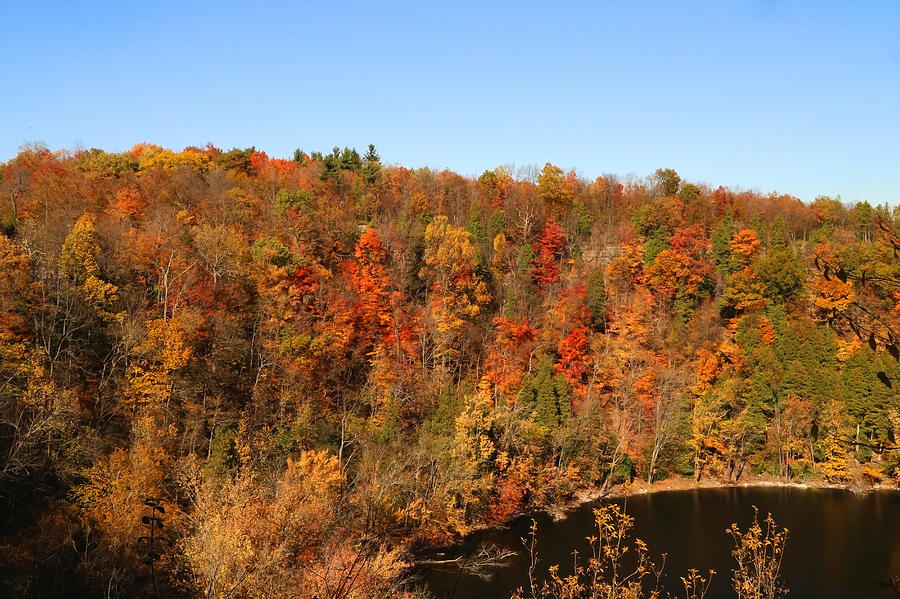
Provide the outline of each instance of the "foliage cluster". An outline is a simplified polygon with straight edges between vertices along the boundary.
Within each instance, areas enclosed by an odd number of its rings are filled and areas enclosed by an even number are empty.
[[[590,181],[552,165],[515,173],[500,167],[477,177],[383,164],[373,146],[362,156],[352,148],[277,160],[254,148],[224,151],[211,146],[176,151],[142,143],[126,152],[53,152],[35,145],[0,166],[0,512],[0,577],[5,595],[63,596],[75,589],[110,597],[169,595],[241,596],[358,597],[399,595],[398,575],[416,549],[563,499],[586,487],[603,488],[638,477],[651,482],[673,474],[736,480],[750,470],[788,479],[818,477],[836,482],[897,480],[900,407],[890,388],[900,376],[896,359],[881,351],[898,317],[898,265],[877,224],[893,226],[896,216],[887,206],[849,205],[824,197],[807,206],[791,196],[713,189],[683,181],[667,168],[641,181],[606,176]],[[142,516],[147,497],[163,506],[166,543],[154,550],[152,585]],[[866,309],[869,340],[845,314]]]

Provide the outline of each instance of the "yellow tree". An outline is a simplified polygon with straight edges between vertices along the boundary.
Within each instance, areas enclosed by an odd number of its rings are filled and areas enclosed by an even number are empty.
[[[713,387],[722,372],[721,356],[701,347],[697,352],[696,361],[696,383],[689,389],[692,395],[691,410],[691,418],[692,434],[688,444],[694,451],[694,475],[698,481],[703,476],[704,472],[715,471],[720,464],[720,458],[726,451],[719,426],[727,415],[720,397],[724,394],[716,391]]]
[[[745,267],[749,266],[751,261],[758,251],[761,245],[761,242],[753,229],[743,229],[735,233],[729,243],[729,246],[733,255],[737,258],[741,266]]]
[[[767,303],[765,285],[758,275],[748,266],[729,275],[726,286],[721,298],[722,306],[732,309],[734,314],[761,309]]]
[[[152,551],[160,561],[166,562],[173,557],[168,549],[168,543],[162,540],[151,549],[143,537],[149,533],[141,515],[147,515],[147,500],[164,506],[164,525],[161,532],[169,541],[178,536],[180,530],[181,516],[177,502],[167,500],[171,495],[167,479],[171,479],[174,462],[166,447],[171,445],[175,432],[174,427],[162,430],[149,415],[135,419],[131,433],[133,441],[130,447],[121,447],[98,459],[84,474],[85,481],[74,489],[73,495],[84,511],[91,530],[99,541],[86,549],[85,561],[91,564],[94,577],[102,581],[110,596],[123,594],[134,590],[137,576],[150,574],[141,565]]]
[[[76,442],[78,409],[76,397],[71,391],[61,388],[53,381],[38,355],[27,343],[15,341],[0,328],[0,500],[11,503],[24,496],[42,479],[46,479],[66,461],[74,459],[77,454],[74,448]]]
[[[562,169],[548,162],[545,165],[538,178],[538,186],[537,191],[538,195],[551,210],[555,215],[563,215],[571,205],[574,197],[572,186],[567,180]]]
[[[425,229],[425,265],[421,274],[430,279],[430,308],[436,331],[435,335],[436,355],[445,367],[459,355],[461,338],[466,325],[472,323],[491,299],[486,284],[476,272],[476,254],[467,231],[449,224],[447,217],[442,215],[434,219]]]
[[[195,583],[209,598],[239,597],[260,598],[272,596],[302,599],[317,597],[352,599],[367,597],[390,597],[404,564],[397,549],[388,548],[380,539],[355,529],[353,509],[355,499],[342,493],[341,467],[336,457],[325,451],[303,451],[297,460],[289,460],[283,473],[270,485],[247,470],[222,486],[197,479],[192,482],[194,509],[191,518],[192,528],[181,543]]]
[[[856,294],[851,283],[833,277],[828,279],[821,277],[817,277],[813,285],[815,293],[814,300],[815,306],[827,316],[846,310],[852,305],[856,298]]]
[[[188,365],[193,356],[193,350],[190,345],[188,326],[182,314],[175,318],[150,320],[146,324],[147,334],[145,339],[133,349],[134,358],[126,384],[126,396],[134,414],[140,406],[149,409],[151,413],[161,415],[167,420],[176,382],[176,373]]]
[[[820,466],[820,472],[828,481],[837,483],[844,482],[849,478],[848,467],[849,461],[848,448],[844,441],[849,436],[846,431],[847,425],[847,415],[844,406],[832,399],[823,407],[821,416],[824,433],[822,444],[824,459]]]
[[[211,481],[192,482],[194,507],[191,517],[192,529],[183,542],[184,552],[196,581],[206,597],[244,596],[248,597],[299,596],[304,569],[313,565],[316,547],[324,542],[337,502],[341,477],[337,458],[325,452],[302,452],[298,461],[289,460],[286,469],[272,489],[268,488],[246,471],[221,487]]]
[[[467,522],[471,514],[472,507],[485,502],[487,494],[493,486],[493,479],[490,469],[496,453],[496,448],[493,438],[495,415],[493,401],[489,392],[487,382],[483,381],[476,392],[466,397],[462,412],[457,416],[450,451],[458,478],[448,498],[452,505],[448,505],[450,525],[464,533],[467,529]]]
[[[95,236],[95,230],[92,218],[84,214],[76,222],[62,247],[59,264],[63,271],[73,282],[85,301],[99,317],[106,321],[113,321],[117,316],[109,310],[118,299],[118,287],[103,280],[100,276],[100,268],[98,260],[100,249]]]
[[[9,239],[4,235],[0,234],[0,330],[18,337],[25,335],[28,328],[27,323],[30,318],[38,286],[31,278],[31,261],[28,256]]]

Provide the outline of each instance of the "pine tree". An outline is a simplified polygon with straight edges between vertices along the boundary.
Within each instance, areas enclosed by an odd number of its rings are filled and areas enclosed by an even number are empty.
[[[730,246],[730,242],[734,234],[734,220],[730,210],[720,221],[713,233],[711,237],[712,247],[712,255],[716,265],[717,271],[723,276],[735,271],[738,267],[737,262],[734,260]]]

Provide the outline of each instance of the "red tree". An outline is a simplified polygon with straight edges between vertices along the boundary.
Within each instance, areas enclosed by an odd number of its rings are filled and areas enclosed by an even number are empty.
[[[565,234],[554,218],[547,220],[543,229],[533,249],[536,256],[532,262],[532,277],[537,285],[544,288],[555,283],[559,280],[559,268],[558,259],[566,240]]]

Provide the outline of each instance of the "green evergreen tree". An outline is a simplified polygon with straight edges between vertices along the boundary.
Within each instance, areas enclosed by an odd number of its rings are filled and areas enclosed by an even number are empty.
[[[593,225],[593,220],[590,214],[584,205],[580,202],[575,204],[575,231],[577,237],[583,239],[589,237],[591,233]]]
[[[765,235],[766,229],[762,222],[761,217],[759,213],[755,213],[748,224],[748,228],[754,231],[757,235],[760,240],[765,240]]]
[[[591,322],[595,330],[604,330],[606,322],[606,292],[604,278],[604,269],[601,267],[595,270],[588,279],[587,284],[587,295],[586,299],[587,307],[591,314]]]
[[[715,262],[717,271],[723,276],[731,273],[738,269],[738,265],[732,254],[729,243],[734,235],[734,218],[729,210],[719,223],[711,236],[712,251],[712,255]]]
[[[475,246],[482,244],[484,241],[484,229],[482,224],[481,211],[481,207],[479,202],[473,201],[471,205],[465,228],[469,233],[471,241]]]
[[[663,251],[672,247],[669,241],[670,233],[663,230],[659,230],[652,233],[644,242],[644,263],[648,266],[652,265],[656,257]]]
[[[551,433],[567,420],[571,414],[571,398],[565,378],[561,375],[555,373],[554,363],[550,355],[543,355],[523,383],[519,398],[523,406],[531,407],[534,418],[534,422],[545,430],[547,434]]]
[[[787,231],[785,219],[781,213],[775,216],[769,231],[769,246],[772,251],[780,251],[787,250],[790,242]]]
[[[335,177],[343,170],[349,170],[359,173],[362,169],[363,163],[361,158],[356,150],[346,147],[342,150],[336,146],[331,153],[322,157],[324,169],[322,176],[323,181]]]
[[[367,151],[363,158],[366,163],[380,163],[380,157],[375,148],[374,144],[369,144]]]
[[[490,239],[494,239],[498,234],[504,230],[506,224],[505,215],[502,210],[496,210],[491,213],[488,223],[488,233]]]
[[[373,144],[369,144],[368,149],[363,158],[361,173],[367,182],[371,184],[376,180],[381,171],[381,162],[379,154],[377,153]]]
[[[754,265],[754,269],[759,276],[765,286],[767,297],[777,302],[783,303],[798,296],[802,293],[805,281],[808,275],[806,267],[802,260],[793,252],[789,249],[778,249],[772,251],[766,256],[758,260]]]
[[[294,150],[293,159],[300,167],[304,167],[308,165],[310,157],[303,151],[299,148]]]

